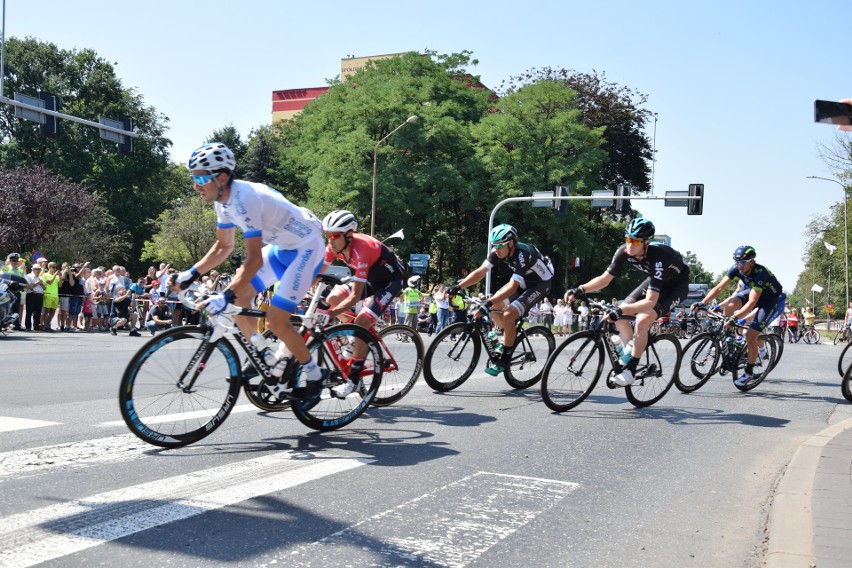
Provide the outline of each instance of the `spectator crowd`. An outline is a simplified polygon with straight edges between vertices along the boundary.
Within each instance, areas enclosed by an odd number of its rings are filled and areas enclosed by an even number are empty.
[[[55,333],[94,332],[117,334],[122,331],[136,337],[146,330],[152,335],[157,331],[185,323],[197,323],[200,316],[197,312],[186,313],[177,301],[177,292],[171,289],[168,278],[177,271],[165,263],[149,267],[146,275],[132,279],[125,267],[117,265],[111,267],[93,266],[91,262],[53,262],[42,256],[29,263],[19,253],[9,253],[0,272],[18,275],[26,279],[24,290],[17,294],[11,310],[19,316],[14,328],[18,331]],[[212,271],[203,278],[210,289],[221,290],[231,281],[228,275]]]

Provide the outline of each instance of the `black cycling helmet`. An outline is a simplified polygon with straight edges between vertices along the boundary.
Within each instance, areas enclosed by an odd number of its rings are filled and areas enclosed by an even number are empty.
[[[733,254],[733,260],[739,262],[743,261],[752,260],[756,257],[756,252],[754,248],[748,245],[742,245],[735,250]]]
[[[649,220],[641,217],[632,220],[628,224],[625,231],[625,236],[636,239],[647,240],[651,239],[655,234],[655,225]]]

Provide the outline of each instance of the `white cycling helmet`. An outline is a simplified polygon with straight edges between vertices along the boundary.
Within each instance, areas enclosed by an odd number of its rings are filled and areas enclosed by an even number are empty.
[[[420,280],[420,276],[415,275],[409,278],[408,283],[409,287],[413,287],[417,286]]]
[[[233,152],[224,144],[220,142],[213,142],[204,145],[193,151],[188,161],[189,171],[200,170],[215,171],[225,169],[232,172],[236,169],[236,161]]]
[[[344,233],[350,230],[356,231],[358,227],[357,220],[353,214],[346,210],[334,210],[324,217],[322,224],[324,232],[339,232]]]

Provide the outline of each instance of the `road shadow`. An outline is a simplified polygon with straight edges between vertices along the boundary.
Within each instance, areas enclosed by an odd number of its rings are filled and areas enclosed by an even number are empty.
[[[631,407],[615,411],[601,410],[578,410],[552,414],[562,417],[569,417],[614,420],[661,420],[671,424],[688,425],[705,425],[738,424],[763,428],[778,428],[786,426],[791,420],[771,416],[748,413],[732,413],[721,409],[707,408],[691,408],[659,407],[637,408]]]

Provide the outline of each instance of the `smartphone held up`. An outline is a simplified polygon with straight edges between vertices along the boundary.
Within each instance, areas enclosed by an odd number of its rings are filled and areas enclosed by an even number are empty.
[[[847,126],[852,125],[852,104],[841,102],[822,100],[814,100],[814,121],[818,123],[838,125],[839,126]]]

